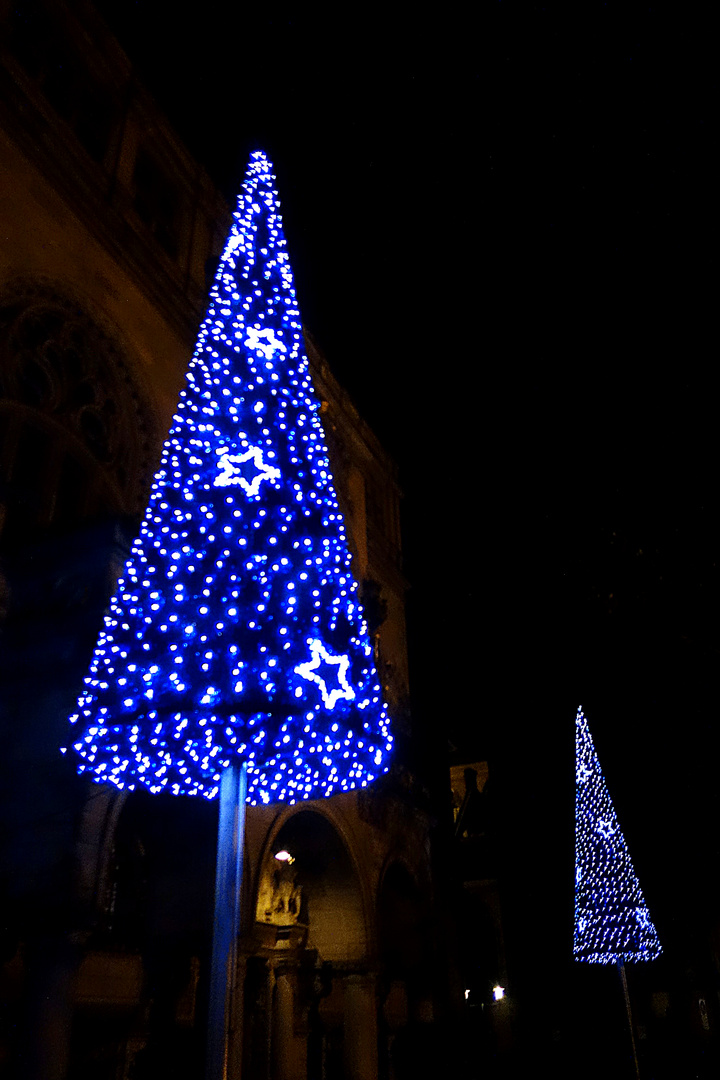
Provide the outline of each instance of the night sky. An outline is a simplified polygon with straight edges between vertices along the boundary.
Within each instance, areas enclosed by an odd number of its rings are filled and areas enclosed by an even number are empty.
[[[302,314],[338,376],[401,469],[413,687],[418,725],[472,758],[488,756],[508,878],[525,892],[509,903],[518,941],[557,959],[571,946],[574,714],[582,703],[661,939],[687,951],[691,921],[701,926],[717,898],[718,622],[718,455],[714,297],[717,227],[714,162],[716,77],[708,27],[680,6],[585,1],[574,5],[491,2],[461,16],[446,4],[422,14],[415,5],[343,7],[313,15],[314,4],[231,5],[209,0],[162,22],[157,4],[107,0],[98,5],[188,146],[233,201],[250,150],[261,145],[274,161]]]

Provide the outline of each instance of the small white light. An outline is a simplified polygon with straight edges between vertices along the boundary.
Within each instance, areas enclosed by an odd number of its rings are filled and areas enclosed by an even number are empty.
[[[274,857],[277,861],[284,862],[291,864],[295,861],[294,858],[287,850],[283,849],[276,853]]]
[[[498,1001],[503,999],[505,995],[505,989],[499,985],[495,985],[493,988],[493,992],[494,1000]]]

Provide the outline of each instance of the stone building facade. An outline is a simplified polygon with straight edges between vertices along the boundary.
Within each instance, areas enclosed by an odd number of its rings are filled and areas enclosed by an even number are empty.
[[[83,3],[13,5],[3,0],[0,7],[0,817],[0,902],[3,906],[0,1043],[0,1074],[38,1080],[118,1080],[202,1076],[217,809],[212,803],[112,791],[84,781],[58,752],[110,593],[138,525],[202,316],[208,284],[228,228],[229,211],[209,177],[181,144],[135,77],[129,60],[90,6]],[[405,752],[412,745],[396,469],[337,382],[309,334],[307,344],[337,485],[399,749],[392,772],[371,790],[300,805],[249,808],[231,1076],[262,1080],[400,1080],[415,1048],[430,1046],[435,1013],[429,813]]]

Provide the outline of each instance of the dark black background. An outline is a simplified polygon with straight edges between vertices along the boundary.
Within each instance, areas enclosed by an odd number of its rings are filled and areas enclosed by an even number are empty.
[[[259,145],[274,159],[301,311],[338,377],[401,467],[414,712],[442,759],[447,740],[470,759],[489,758],[508,889],[509,949],[532,960],[524,977],[552,1001],[572,947],[573,715],[583,704],[645,894],[672,963],[681,964],[714,917],[718,851],[718,466],[715,286],[717,240],[714,99],[717,85],[703,9],[646,3],[523,4],[496,0],[469,13],[451,4],[420,11],[415,4],[326,9],[311,4],[233,5],[210,0],[187,8],[103,0],[98,6],[179,132],[231,201],[240,185],[249,151]]]

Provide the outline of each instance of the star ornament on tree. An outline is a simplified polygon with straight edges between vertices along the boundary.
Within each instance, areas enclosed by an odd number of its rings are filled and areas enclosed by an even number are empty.
[[[280,470],[263,461],[263,450],[259,447],[252,447],[242,454],[231,454],[221,451],[218,460],[219,473],[213,482],[215,487],[222,487],[238,485],[250,496],[258,495],[260,485],[263,480],[271,481],[280,479],[281,474]],[[250,481],[244,473],[250,470],[243,470],[239,467],[251,462],[257,471]]]
[[[612,821],[602,820],[597,823],[597,831],[604,839],[609,839],[617,832],[617,826]]]
[[[311,661],[297,666],[294,671],[305,679],[317,684],[320,689],[326,709],[332,710],[339,699],[353,700],[356,694],[346,678],[350,662],[348,655],[332,656],[318,639],[308,642],[312,656]]]
[[[636,917],[641,929],[646,930],[652,926],[647,908],[637,907],[635,913]]]
[[[591,772],[587,765],[584,762],[580,762],[577,768],[576,775],[577,784],[584,784],[591,778]]]
[[[252,350],[261,352],[266,360],[271,360],[277,352],[287,352],[286,347],[282,341],[276,337],[272,328],[264,328],[250,327],[247,332],[247,337],[244,342],[245,346]]]

